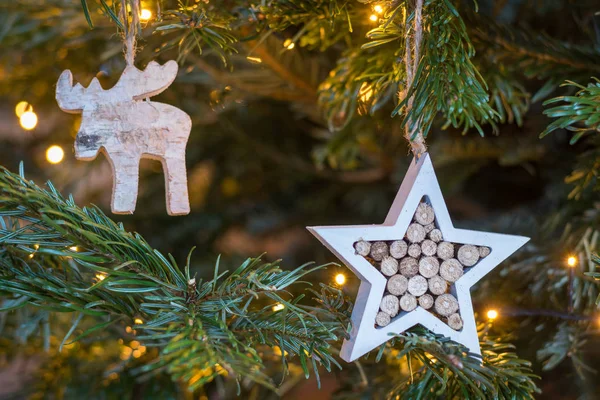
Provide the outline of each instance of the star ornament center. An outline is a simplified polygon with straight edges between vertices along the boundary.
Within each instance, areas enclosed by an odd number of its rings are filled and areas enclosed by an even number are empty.
[[[311,232],[358,276],[361,282],[352,315],[352,328],[349,339],[344,341],[340,356],[350,363],[389,340],[393,334],[401,333],[418,324],[466,346],[471,352],[481,354],[470,292],[471,287],[528,241],[526,237],[468,230],[454,228],[438,183],[429,154],[425,153],[419,160],[413,160],[383,225],[330,226],[308,227]]]

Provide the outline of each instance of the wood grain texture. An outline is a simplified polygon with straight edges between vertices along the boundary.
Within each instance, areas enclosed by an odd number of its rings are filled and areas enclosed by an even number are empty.
[[[328,226],[310,227],[310,231],[357,275],[361,282],[352,313],[352,328],[341,349],[341,357],[347,361],[353,361],[389,340],[393,334],[402,332],[418,324],[434,332],[445,336],[464,345],[473,353],[481,354],[475,318],[470,293],[470,288],[529,239],[524,237],[458,229],[453,225],[440,189],[429,154],[425,154],[412,162],[384,223],[379,225]],[[413,220],[414,213],[425,195],[428,203],[435,212],[436,228],[431,230],[429,237],[434,243],[443,239],[449,243],[467,243],[479,247],[491,247],[491,252],[456,280],[447,293],[447,282],[437,274],[428,280],[428,287],[431,292],[432,281],[439,280],[440,286],[437,299],[438,306],[447,316],[435,315],[429,311],[433,297],[420,296],[418,301],[412,294],[405,292],[400,298],[400,313],[388,321],[383,313],[376,319],[389,281],[369,259],[358,254],[353,245],[358,239],[370,242],[392,242],[404,237]],[[404,257],[400,262],[400,272],[406,279],[418,274],[418,264]],[[454,246],[441,245],[447,247],[449,259],[454,257]],[[449,321],[449,317],[455,314],[459,308],[461,314]],[[414,238],[418,243],[425,239],[418,234]]]
[[[112,212],[116,214],[130,214],[134,212],[138,193],[139,169],[140,159],[145,158],[161,161],[165,177],[167,211],[171,215],[185,215],[190,211],[185,160],[185,151],[191,128],[191,119],[185,112],[171,105],[149,101],[148,98],[160,93],[170,86],[177,74],[178,66],[174,60],[161,65],[153,61],[142,71],[133,66],[126,67],[119,80],[112,88],[104,90],[95,77],[86,89],[78,83],[74,87],[72,73],[66,69],[59,78],[56,90],[56,98],[60,108],[65,112],[82,114],[82,122],[76,137],[74,147],[76,160],[94,160],[100,151],[104,153],[112,166],[114,181],[111,205]]]

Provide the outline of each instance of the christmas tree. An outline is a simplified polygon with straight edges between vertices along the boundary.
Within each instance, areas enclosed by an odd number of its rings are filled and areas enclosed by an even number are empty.
[[[597,312],[600,216],[596,195],[600,148],[600,33],[597,3],[590,1],[313,0],[79,1],[16,1],[0,4],[0,163],[0,398],[111,398],[155,399],[298,398],[309,395],[317,399],[595,399],[600,387],[595,377],[600,316]],[[349,363],[340,357],[340,348],[351,339],[361,304],[357,297],[360,279],[306,231],[305,226],[365,225],[383,222],[406,173],[431,157],[448,210],[456,228],[531,237],[531,241],[482,278],[471,291],[480,351],[420,324],[391,334],[388,341]],[[446,268],[443,283],[461,279],[462,269],[494,257],[495,244],[463,243],[479,253],[455,251],[441,257],[440,209],[430,210],[425,197],[423,223],[407,233],[407,242],[418,242],[418,256],[401,247],[402,235],[388,240],[355,237],[355,251],[384,275],[396,276],[391,303],[381,303],[382,317],[368,323],[383,328],[397,312],[414,310],[393,295],[406,292],[403,269],[417,268],[409,276],[433,277],[442,266],[401,263],[402,257],[438,256],[433,264],[455,256],[461,271]],[[187,128],[187,113],[191,124],[184,166],[169,168],[170,151],[140,161],[138,194],[136,158],[122,158],[132,172],[123,177],[102,136],[160,124],[170,132]],[[452,329],[461,330],[466,316],[431,305],[439,300],[413,286],[407,290],[419,291],[419,311],[430,307]],[[133,102],[94,108],[103,117],[94,120],[84,102],[126,93]],[[119,144],[140,148],[158,139],[125,134]],[[187,186],[181,184],[173,170],[187,170]],[[84,153],[94,143],[105,155]],[[138,93],[128,91],[133,80],[144,87]]]

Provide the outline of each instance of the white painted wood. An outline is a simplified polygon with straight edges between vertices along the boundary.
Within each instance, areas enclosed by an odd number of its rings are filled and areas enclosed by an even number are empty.
[[[174,81],[178,70],[177,62],[170,60],[162,66],[151,61],[143,72],[132,65],[126,67],[117,83],[110,89],[104,90],[95,77],[86,89],[78,83],[74,86],[71,70],[64,70],[57,83],[56,98],[60,108],[68,113],[82,113],[82,122],[75,140],[75,157],[79,160],[94,160],[100,151],[104,153],[112,166],[114,181],[111,208],[114,214],[130,214],[134,212],[138,193],[139,165],[141,157],[162,161],[165,178],[167,211],[171,215],[184,215],[190,212],[185,161],[185,151],[191,128],[191,119],[186,113],[171,105],[149,101],[148,98],[161,93]]]
[[[389,340],[391,334],[400,333],[418,324],[436,333],[444,335],[464,345],[474,353],[481,354],[470,293],[470,288],[489,272],[523,245],[530,239],[525,237],[459,229],[454,229],[429,156],[426,152],[417,162],[413,160],[385,221],[382,225],[333,226],[309,227],[310,231],[357,275],[361,282],[352,315],[352,329],[349,340],[344,341],[340,354],[343,359],[349,362],[358,358]],[[452,329],[444,322],[428,311],[419,306],[412,312],[402,312],[385,327],[375,328],[375,319],[386,288],[387,280],[380,272],[363,257],[357,254],[353,246],[357,240],[374,241],[388,241],[403,238],[418,206],[423,196],[427,196],[430,204],[435,212],[437,223],[445,241],[480,246],[491,247],[491,253],[457,280],[450,291],[458,300],[463,326],[459,331]]]

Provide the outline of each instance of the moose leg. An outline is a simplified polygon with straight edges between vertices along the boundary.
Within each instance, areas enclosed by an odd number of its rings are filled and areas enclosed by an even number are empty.
[[[163,160],[165,180],[167,211],[169,215],[184,215],[190,213],[190,208],[188,194],[187,180],[185,160],[185,148],[175,151],[168,151]]]
[[[109,157],[113,169],[114,179],[111,208],[113,213],[118,214],[132,214],[135,209],[138,192],[139,170],[139,157],[131,156],[122,156],[113,159]]]

